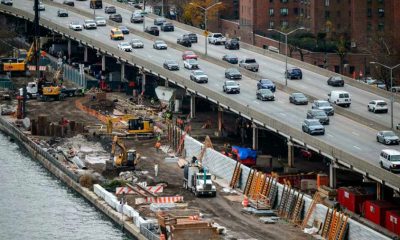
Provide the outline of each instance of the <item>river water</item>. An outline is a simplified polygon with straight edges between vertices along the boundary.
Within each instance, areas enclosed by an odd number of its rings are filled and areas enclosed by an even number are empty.
[[[63,239],[67,240],[82,239],[111,240],[130,239],[127,235],[121,231],[120,227],[116,225],[104,215],[98,211],[81,197],[52,175],[42,166],[26,154],[24,149],[20,148],[17,144],[10,142],[6,136],[0,133],[0,239],[9,240],[14,240],[37,239],[44,240]]]

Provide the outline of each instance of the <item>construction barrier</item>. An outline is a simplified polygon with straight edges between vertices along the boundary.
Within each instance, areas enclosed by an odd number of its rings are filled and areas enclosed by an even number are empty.
[[[107,123],[108,121],[108,120],[107,116],[104,115],[95,110],[94,110],[83,105],[81,101],[85,98],[80,98],[75,101],[75,106],[82,111],[83,111],[92,116],[97,118],[99,120],[104,123]]]
[[[116,190],[116,195],[125,194],[132,194],[137,193],[134,190],[128,187],[117,187]],[[162,184],[158,184],[160,185],[152,186],[146,186],[145,188],[149,191],[153,193],[162,193],[163,191],[164,185]]]
[[[135,204],[152,203],[170,203],[183,202],[183,196],[173,196],[171,197],[152,197],[136,198],[135,200]]]

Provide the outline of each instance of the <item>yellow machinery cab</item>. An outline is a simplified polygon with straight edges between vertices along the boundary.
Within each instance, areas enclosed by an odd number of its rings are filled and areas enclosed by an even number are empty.
[[[129,119],[128,124],[128,133],[131,134],[152,134],[154,130],[154,123],[152,119],[134,118],[136,119]]]
[[[122,32],[119,28],[113,28],[112,30],[111,28],[110,38],[113,40],[124,40],[124,36]]]

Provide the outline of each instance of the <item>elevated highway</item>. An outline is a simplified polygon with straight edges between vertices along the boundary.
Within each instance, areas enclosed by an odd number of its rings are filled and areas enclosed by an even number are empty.
[[[215,60],[210,57],[201,56],[200,65],[208,74],[210,78],[208,84],[200,85],[189,80],[190,71],[182,69],[181,54],[182,47],[172,44],[167,51],[152,50],[152,41],[153,37],[142,33],[138,30],[136,38],[142,39],[146,48],[136,50],[132,53],[125,53],[117,49],[117,42],[110,40],[109,35],[112,26],[100,27],[96,30],[85,30],[81,32],[75,32],[68,29],[68,23],[73,20],[82,20],[90,16],[90,13],[77,13],[70,9],[69,18],[56,18],[57,9],[63,5],[54,7],[46,4],[46,11],[41,13],[41,25],[47,28],[95,49],[102,53],[117,58],[121,61],[144,69],[187,89],[191,92],[245,117],[253,121],[260,126],[275,131],[293,141],[312,149],[330,158],[333,162],[343,165],[377,181],[385,184],[398,191],[400,186],[400,177],[379,167],[378,159],[380,150],[387,147],[375,142],[376,130],[338,114],[331,118],[331,125],[327,126],[325,136],[312,137],[301,132],[301,124],[309,107],[290,105],[288,99],[288,94],[280,90],[276,94],[277,102],[263,102],[257,101],[255,96],[256,86],[255,81],[246,75],[240,82],[242,91],[239,95],[226,95],[222,93],[225,65],[219,63],[215,64]],[[32,7],[33,1],[19,1],[14,3],[14,7],[0,6],[0,11],[12,15],[29,20],[33,20]],[[181,71],[171,72],[161,68],[165,59],[175,59],[180,61]],[[400,150],[400,146],[394,146],[389,148]],[[124,19],[124,25],[133,27]],[[126,39],[134,38],[131,33]],[[215,51],[210,48],[210,53]],[[79,8],[77,3],[75,8]],[[166,35],[161,32],[161,36]]]

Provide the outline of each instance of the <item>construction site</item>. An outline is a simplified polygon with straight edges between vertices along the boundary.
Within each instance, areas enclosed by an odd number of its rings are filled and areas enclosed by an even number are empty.
[[[364,183],[344,170],[337,173],[341,184],[336,188],[330,187],[329,171],[323,156],[303,147],[286,145],[285,140],[266,130],[259,134],[252,122],[205,99],[193,99],[187,91],[154,75],[146,74],[135,68],[137,75],[143,75],[139,80],[135,78],[135,88],[112,87],[115,81],[91,76],[81,66],[75,68],[60,56],[49,54],[44,46],[41,51],[35,51],[35,47],[40,43],[24,44],[25,51],[15,42],[4,40],[3,44],[14,45],[13,58],[7,46],[2,51],[0,88],[1,106],[0,129],[18,141],[51,172],[84,197],[136,239],[190,239],[194,240],[215,239],[336,239],[392,239],[400,234],[400,222],[389,220],[400,217],[398,205],[385,202],[381,200],[375,183]],[[84,84],[80,84],[81,79],[86,79]]]

